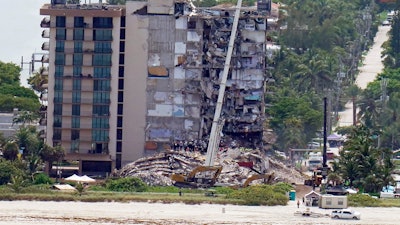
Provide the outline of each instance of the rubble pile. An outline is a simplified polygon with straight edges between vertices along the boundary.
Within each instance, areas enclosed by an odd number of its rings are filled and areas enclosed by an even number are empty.
[[[239,186],[243,184],[246,179],[257,172],[262,173],[274,173],[275,181],[284,181],[290,183],[303,183],[305,178],[303,175],[294,169],[288,167],[281,162],[271,158],[262,157],[260,152],[256,150],[245,150],[237,148],[238,149],[227,149],[219,152],[216,161],[216,165],[221,165],[223,169],[217,181],[218,184],[230,186]],[[137,177],[143,180],[146,184],[154,186],[165,186],[174,185],[170,177],[173,173],[178,174],[187,174],[198,166],[204,165],[205,155],[198,152],[180,151],[174,151],[170,150],[140,159],[125,166],[113,175],[120,177]],[[256,183],[260,181],[253,181]]]

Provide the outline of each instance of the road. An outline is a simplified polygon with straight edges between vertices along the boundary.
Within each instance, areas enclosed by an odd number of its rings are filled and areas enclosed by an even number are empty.
[[[388,33],[390,30],[391,26],[380,26],[378,31],[374,39],[374,43],[372,47],[368,52],[363,61],[363,66],[359,68],[360,72],[356,79],[356,83],[361,89],[365,89],[370,81],[374,81],[376,76],[382,71],[384,67],[382,61],[381,53],[383,49],[382,50],[382,45],[388,38]],[[353,124],[352,102],[350,101],[345,104],[345,110],[339,113],[339,119],[338,126],[349,126]]]

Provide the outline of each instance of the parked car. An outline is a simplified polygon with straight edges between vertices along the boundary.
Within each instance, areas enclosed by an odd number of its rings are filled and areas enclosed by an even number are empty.
[[[314,149],[322,147],[321,146],[321,144],[317,142],[309,142],[308,144],[307,142],[307,147],[310,149]]]
[[[331,214],[331,218],[338,219],[355,219],[359,220],[361,216],[362,215],[358,212],[351,209],[342,209],[340,210],[333,210]]]

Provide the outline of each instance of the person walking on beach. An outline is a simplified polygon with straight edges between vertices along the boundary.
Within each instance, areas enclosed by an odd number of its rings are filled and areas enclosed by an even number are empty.
[[[297,202],[297,207],[299,208],[300,203],[299,199]]]

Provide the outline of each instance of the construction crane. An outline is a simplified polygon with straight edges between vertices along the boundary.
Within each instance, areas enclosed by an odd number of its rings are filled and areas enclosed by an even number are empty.
[[[215,157],[219,148],[220,135],[225,121],[220,119],[223,103],[225,93],[226,85],[233,49],[240,15],[240,11],[242,3],[242,0],[238,0],[237,3],[231,32],[228,47],[227,54],[225,60],[224,68],[220,84],[217,102],[215,111],[211,130],[208,144],[206,157],[205,166],[214,166]]]
[[[199,166],[195,168],[187,175],[174,174],[170,177],[174,182],[174,186],[185,187],[200,187],[205,188],[209,187],[214,186],[215,183],[222,170],[222,166],[214,166],[215,156],[219,148],[220,137],[225,120],[220,118],[221,114],[224,97],[225,93],[226,85],[232,54],[234,46],[240,14],[241,4],[242,6],[242,0],[238,0],[234,16],[227,53],[225,60],[224,68],[223,73],[220,84],[217,102],[212,125],[207,151],[205,164],[203,166]]]

